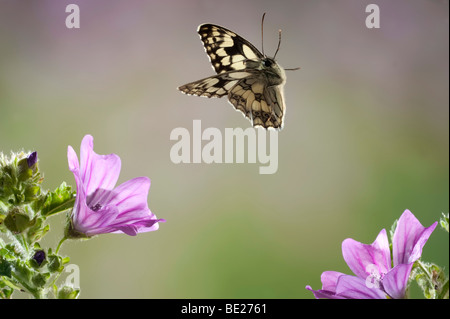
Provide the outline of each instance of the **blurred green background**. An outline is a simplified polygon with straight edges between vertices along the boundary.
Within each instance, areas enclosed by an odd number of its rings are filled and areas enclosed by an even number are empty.
[[[410,209],[424,226],[428,226],[449,210],[449,1],[431,0],[321,1],[209,1],[67,0],[16,1],[0,0],[0,151],[37,149],[45,188],[54,189],[64,180],[75,187],[73,176],[67,165],[67,146],[72,145],[78,153],[83,135],[94,135],[95,151],[100,154],[117,153],[123,161],[119,183],[138,176],[150,176],[149,208],[159,217],[168,220],[158,231],[133,236],[106,234],[84,242],[66,242],[62,249],[80,269],[81,298],[314,298],[304,285],[320,289],[320,274],[327,269],[351,273],[341,255],[341,242],[348,237],[371,244],[382,228],[388,229],[405,209]],[[203,128],[249,127],[249,122],[224,99],[210,99],[187,96],[176,90],[177,86],[214,74],[196,31],[198,24],[210,22],[228,27],[261,48],[261,16],[265,11],[264,49],[271,56],[276,49],[279,28],[283,30],[278,62],[286,68],[302,67],[299,71],[289,72],[285,92],[287,111],[284,128],[279,134],[279,169],[275,175],[258,175],[258,164],[173,164],[168,154],[174,142],[168,139],[173,128],[184,127],[192,132],[192,120],[201,119]],[[423,259],[449,268],[449,236],[438,227],[424,247]],[[44,244],[54,248],[63,234],[64,215],[53,220]],[[381,13],[381,29],[366,29],[366,6],[370,3],[378,3]],[[65,7],[71,3],[79,4],[81,14],[81,29],[67,29]]]

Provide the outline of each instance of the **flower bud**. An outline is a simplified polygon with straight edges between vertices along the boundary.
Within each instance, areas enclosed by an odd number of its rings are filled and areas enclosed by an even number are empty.
[[[48,273],[38,273],[32,277],[32,282],[35,286],[40,288],[45,286],[45,285],[50,277],[50,274]]]
[[[37,152],[33,152],[27,156],[24,152],[14,153],[9,158],[0,153],[0,200],[4,203],[11,205],[19,205],[32,202],[36,200],[40,196],[42,179],[39,172]]]
[[[40,250],[36,251],[32,259],[35,261],[38,266],[38,268],[42,264],[46,257],[45,251],[43,250]]]
[[[20,233],[24,231],[26,229],[34,224],[34,222],[28,213],[21,207],[12,207],[8,213],[8,214],[4,220],[5,225],[11,232],[16,233]]]
[[[62,264],[63,264],[62,258],[60,256],[54,255],[49,255],[48,258],[48,262],[49,260],[48,266],[47,266],[50,272],[58,272],[62,270],[63,268]]]
[[[33,168],[34,166],[37,162],[37,152],[35,151],[36,152],[32,152],[27,158],[27,163],[29,168]]]
[[[58,299],[77,299],[79,295],[80,291],[80,289],[77,289],[66,285],[66,286],[61,287],[58,291],[57,296]]]
[[[28,179],[32,178],[34,173],[36,173],[37,169],[37,152],[33,152],[28,156],[21,159],[17,164],[18,172],[17,176],[19,181],[25,181]]]

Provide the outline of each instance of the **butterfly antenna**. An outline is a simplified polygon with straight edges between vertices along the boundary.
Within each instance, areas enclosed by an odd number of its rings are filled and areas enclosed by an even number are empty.
[[[264,48],[263,46],[264,42],[263,38],[264,40],[263,33],[263,28],[264,20],[266,13],[264,13],[262,17],[261,28],[262,45],[262,52],[263,56],[265,56],[264,52]]]
[[[281,42],[281,29],[279,29],[279,39],[277,48],[275,53],[273,57],[274,61],[275,59],[275,58],[279,50]]]

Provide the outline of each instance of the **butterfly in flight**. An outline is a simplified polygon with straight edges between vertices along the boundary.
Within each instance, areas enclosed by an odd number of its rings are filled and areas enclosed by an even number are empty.
[[[217,75],[209,77],[177,87],[184,94],[208,97],[221,97],[226,96],[235,109],[242,112],[244,116],[248,118],[254,127],[273,128],[279,130],[283,129],[285,110],[283,88],[286,81],[285,70],[274,60],[279,49],[281,40],[281,30],[279,30],[279,39],[278,46],[273,58],[269,57],[262,53],[252,44],[237,34],[223,27],[212,24],[202,24],[197,29],[211,63]],[[265,13],[262,18],[262,30]]]

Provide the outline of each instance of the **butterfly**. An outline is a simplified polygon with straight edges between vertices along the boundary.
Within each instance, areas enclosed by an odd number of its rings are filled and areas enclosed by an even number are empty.
[[[278,46],[273,58],[268,57],[248,41],[227,28],[212,24],[201,24],[197,30],[216,75],[183,85],[177,88],[182,92],[189,95],[203,96],[210,98],[227,96],[230,103],[247,118],[248,118],[254,127],[273,128],[279,130],[283,129],[284,118],[286,111],[283,93],[283,88],[286,81],[285,70],[274,60],[279,49],[281,40],[281,30],[279,30],[279,39]],[[262,18],[262,26],[264,19],[265,13]]]

